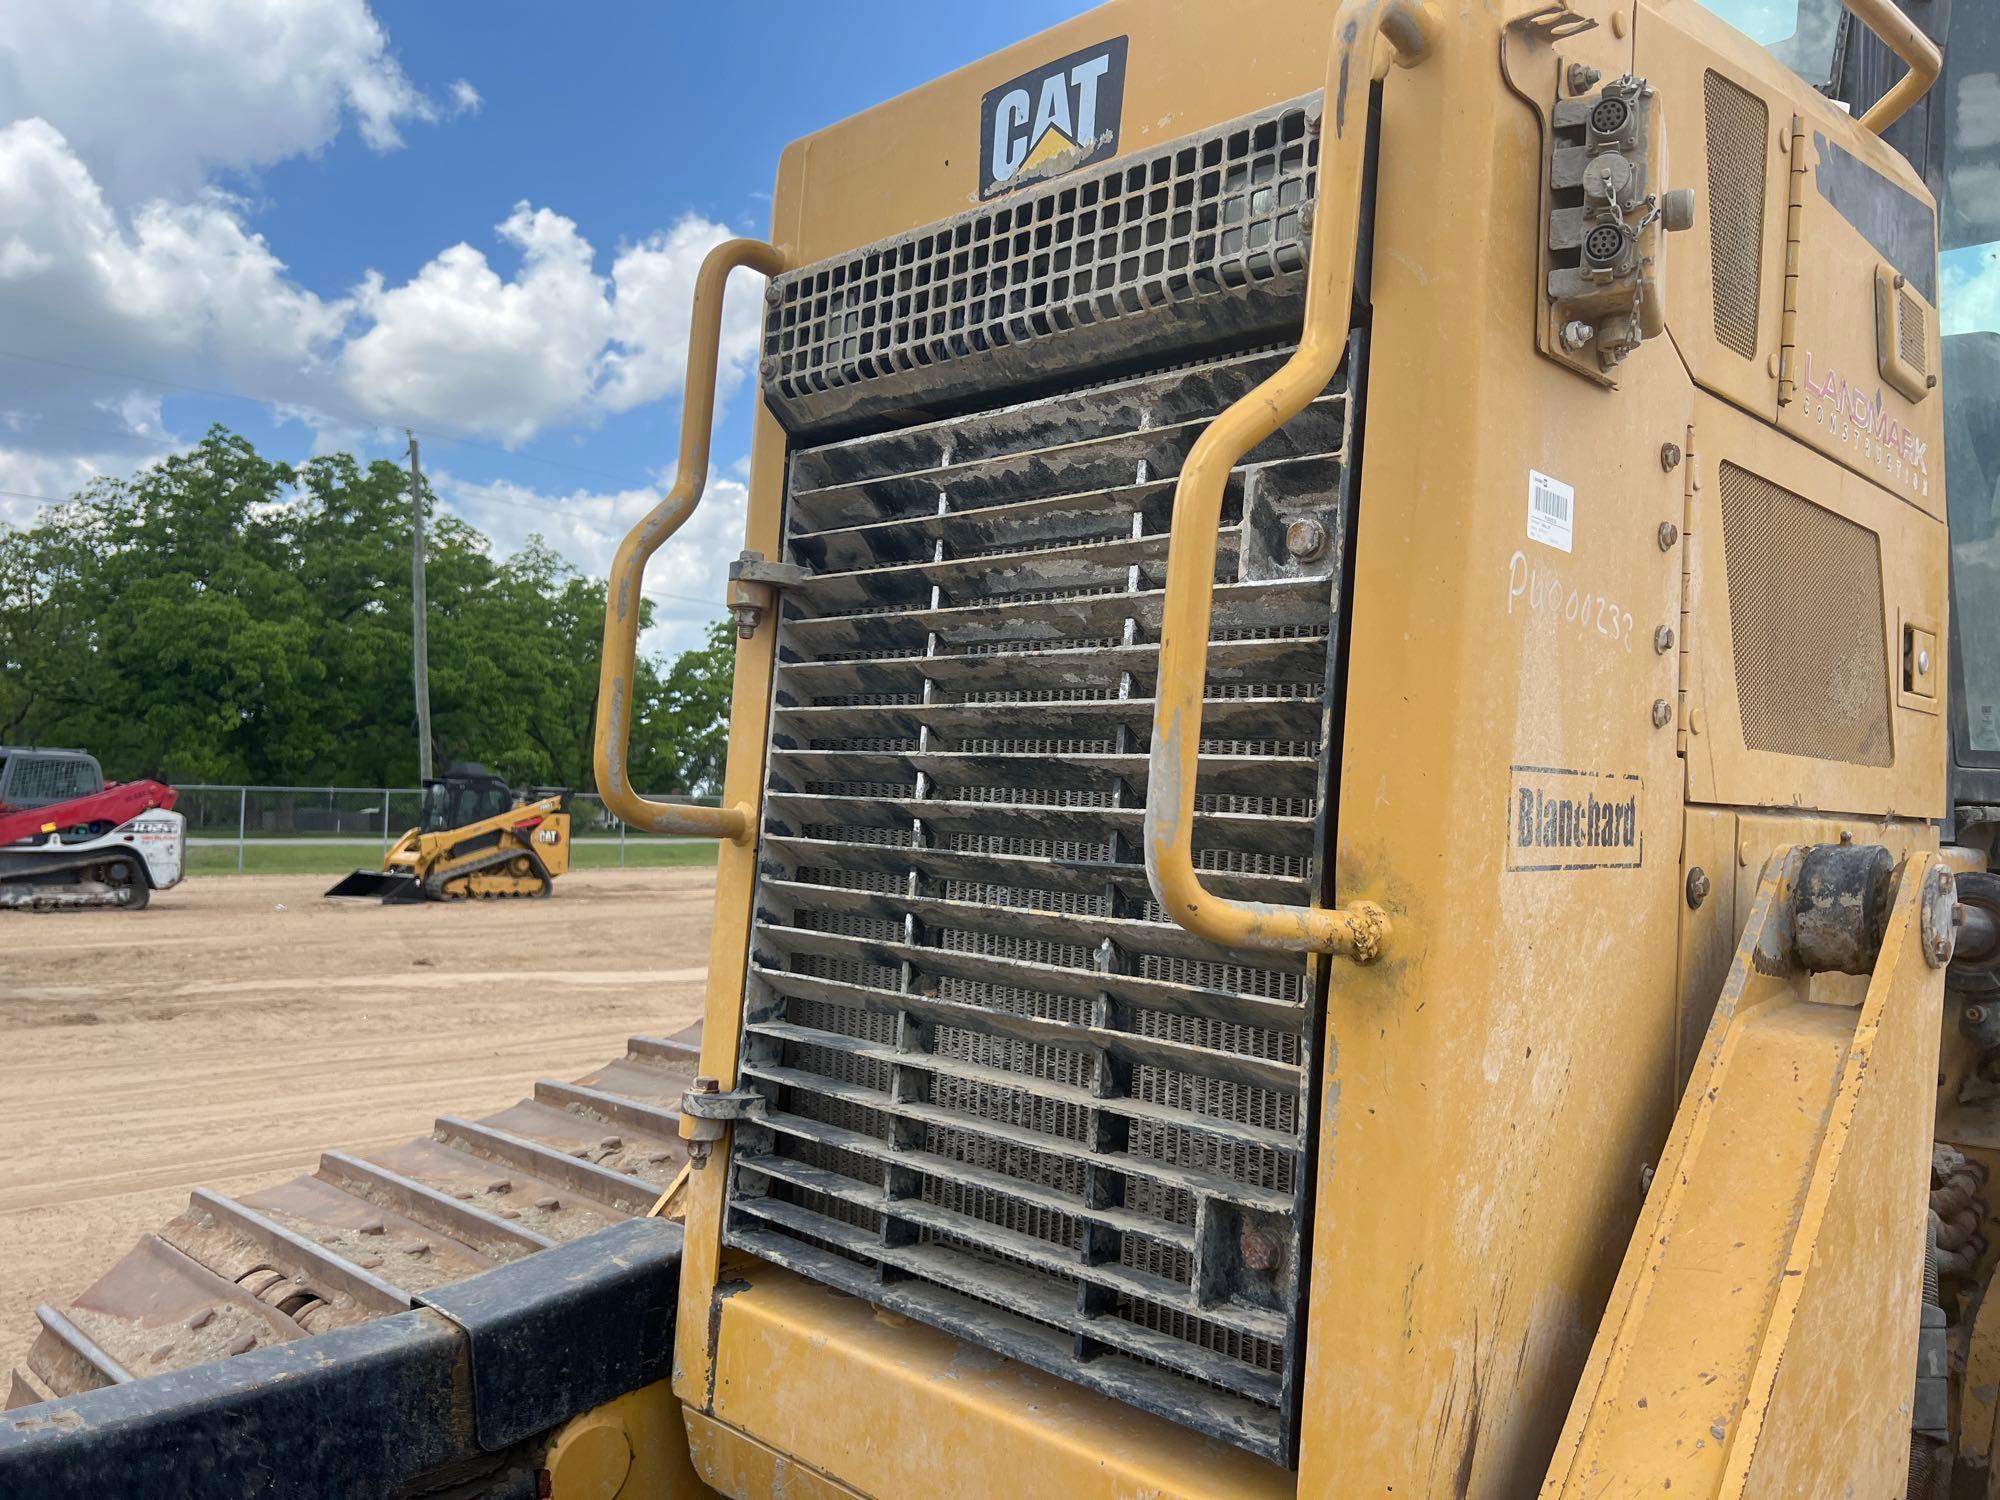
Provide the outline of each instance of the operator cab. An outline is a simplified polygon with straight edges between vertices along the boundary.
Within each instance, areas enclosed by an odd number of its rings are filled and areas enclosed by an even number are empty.
[[[0,746],[0,810],[48,806],[95,794],[105,789],[99,761],[84,751]]]
[[[504,814],[517,805],[515,796],[504,780],[491,773],[481,763],[452,764],[444,777],[425,782],[422,828],[425,833],[441,833],[479,823]]]

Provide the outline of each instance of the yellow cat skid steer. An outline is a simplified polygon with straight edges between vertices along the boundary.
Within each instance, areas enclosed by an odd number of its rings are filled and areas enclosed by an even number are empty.
[[[569,868],[568,790],[539,788],[518,796],[502,780],[475,763],[454,764],[443,778],[426,781],[422,824],[406,832],[386,854],[380,870],[356,870],[325,893],[330,898],[378,897],[387,904],[480,897],[542,897],[549,894],[554,879]]]

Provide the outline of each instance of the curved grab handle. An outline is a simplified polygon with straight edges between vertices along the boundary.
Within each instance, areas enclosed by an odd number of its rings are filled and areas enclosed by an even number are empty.
[[[1232,901],[1206,890],[1193,864],[1193,816],[1217,543],[1227,475],[1238,460],[1306,407],[1330,382],[1346,350],[1359,233],[1370,89],[1393,62],[1412,67],[1432,53],[1442,32],[1439,14],[1428,0],[1343,0],[1335,15],[1322,114],[1319,189],[1301,343],[1280,369],[1222,413],[1201,435],[1181,468],[1171,522],[1144,833],[1148,881],[1161,905],[1181,927],[1223,946],[1338,953],[1364,963],[1378,957],[1391,929],[1387,912],[1371,902],[1330,909]]]
[[[1890,0],[1843,0],[1846,8],[1909,66],[1909,71],[1881,99],[1861,116],[1860,125],[1879,135],[1924,95],[1941,74],[1942,56],[1936,45]]]
[[[745,266],[771,277],[787,268],[783,253],[768,243],[740,237],[718,245],[707,254],[698,272],[690,331],[677,473],[668,494],[624,537],[614,558],[608,582],[594,747],[594,767],[599,794],[608,810],[629,825],[649,832],[748,841],[752,815],[748,806],[713,807],[655,802],[636,794],[629,781],[627,761],[642,583],[647,559],[691,517],[703,493],[709,456],[724,290],[730,272]]]

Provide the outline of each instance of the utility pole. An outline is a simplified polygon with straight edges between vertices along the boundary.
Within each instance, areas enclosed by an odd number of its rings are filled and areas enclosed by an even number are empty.
[[[420,472],[418,443],[411,431],[406,429],[411,480],[411,501],[413,521],[412,585],[414,685],[419,741],[419,761],[420,783],[432,778],[432,746],[428,678],[427,635],[427,602],[425,568],[425,526],[422,477]]]

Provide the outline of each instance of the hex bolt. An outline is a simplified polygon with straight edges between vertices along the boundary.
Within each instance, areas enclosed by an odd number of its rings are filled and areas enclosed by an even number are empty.
[[[758,366],[760,377],[766,380],[772,379],[777,374],[777,363],[775,359],[767,357],[760,361]]]
[[[1285,544],[1288,554],[1298,562],[1312,562],[1324,556],[1329,548],[1329,535],[1326,526],[1317,519],[1305,518],[1291,522],[1286,529]]]
[[[1298,221],[1299,229],[1302,234],[1310,234],[1313,228],[1315,219],[1315,202],[1309,199],[1299,207],[1298,214]]]
[[[1662,552],[1671,551],[1679,539],[1679,529],[1674,522],[1661,522],[1657,530],[1657,540],[1659,548]]]
[[[1664,654],[1672,650],[1675,639],[1673,630],[1665,625],[1657,626],[1654,636],[1654,645],[1657,653]]]
[[[1567,72],[1568,90],[1573,97],[1585,94],[1597,86],[1602,77],[1601,70],[1582,63],[1570,63]]]
[[[701,1094],[716,1094],[720,1092],[719,1082],[716,1078],[706,1075],[697,1077],[694,1081],[694,1091]]]
[[[774,306],[780,302],[782,294],[781,290],[775,281],[767,282],[765,287],[764,298],[767,304]]]
[[[1663,471],[1671,472],[1681,463],[1683,456],[1682,448],[1677,444],[1670,441],[1662,444],[1659,457]]]
[[[1673,713],[1672,707],[1665,698],[1656,699],[1652,709],[1652,723],[1657,728],[1664,728],[1671,721]]]
[[[1578,320],[1571,320],[1563,325],[1560,335],[1564,347],[1572,351],[1579,351],[1586,347],[1595,336],[1596,331],[1592,325]]]
[[[1686,899],[1690,910],[1698,910],[1706,900],[1711,890],[1710,879],[1703,868],[1696,866],[1690,869],[1686,881]]]
[[[1928,674],[1931,667],[1929,652],[1921,648],[1917,653],[1916,662],[1918,674]]]
[[[1244,1230],[1239,1241],[1239,1253],[1244,1266],[1253,1272],[1268,1273],[1275,1269],[1279,1263],[1281,1248],[1275,1236],[1263,1230],[1252,1228]]]

